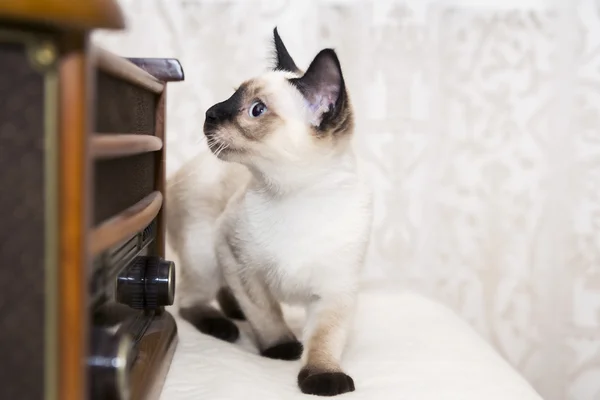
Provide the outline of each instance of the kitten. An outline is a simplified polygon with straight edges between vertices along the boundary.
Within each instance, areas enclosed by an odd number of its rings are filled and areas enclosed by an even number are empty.
[[[356,303],[359,275],[368,243],[371,221],[371,198],[351,145],[354,127],[353,114],[339,61],[333,49],[325,49],[318,53],[305,73],[297,67],[275,29],[274,34],[277,64],[274,70],[243,83],[230,98],[207,109],[204,131],[215,158],[201,156],[183,168],[173,180],[168,199],[170,232],[175,238],[173,247],[180,253],[180,264],[183,282],[178,283],[178,292],[195,296],[182,299],[182,314],[202,330],[230,340],[237,336],[235,325],[206,305],[225,284],[232,289],[234,297],[226,290],[221,292],[221,304],[246,317],[255,334],[262,356],[287,360],[302,358],[302,367],[298,376],[298,384],[303,393],[321,395],[335,395],[355,390],[353,379],[342,371],[340,361],[351,326]],[[279,302],[307,305],[307,321],[303,335],[304,348],[285,323]]]

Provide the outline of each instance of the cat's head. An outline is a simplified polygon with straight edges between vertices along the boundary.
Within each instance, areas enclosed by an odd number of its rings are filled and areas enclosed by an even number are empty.
[[[277,64],[274,69],[242,83],[230,98],[211,107],[206,112],[204,130],[210,149],[221,159],[240,163],[261,169],[306,164],[333,156],[347,148],[354,127],[352,110],[338,58],[334,50],[326,49],[319,52],[304,73],[299,69],[289,54],[275,27],[274,39]]]

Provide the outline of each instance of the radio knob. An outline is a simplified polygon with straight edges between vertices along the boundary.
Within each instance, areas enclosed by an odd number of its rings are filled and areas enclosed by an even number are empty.
[[[137,257],[117,276],[116,287],[116,301],[135,309],[145,309],[145,282],[146,266],[147,262],[146,257]]]
[[[88,364],[90,376],[90,394],[92,400],[103,400],[107,399],[124,400],[129,400],[129,373],[132,359],[131,354],[133,347],[133,341],[129,335],[121,334],[111,334],[107,331],[101,328],[93,328],[91,334],[91,353],[88,359]]]
[[[156,309],[157,307],[169,306],[174,303],[175,288],[175,267],[173,262],[162,259],[158,257],[149,257],[146,269],[146,289],[145,300],[148,308]]]
[[[172,261],[165,260],[159,257],[149,256],[141,256],[137,258],[118,275],[116,286],[116,298],[117,302],[127,305],[135,309],[155,309],[173,304],[175,293],[175,265]]]

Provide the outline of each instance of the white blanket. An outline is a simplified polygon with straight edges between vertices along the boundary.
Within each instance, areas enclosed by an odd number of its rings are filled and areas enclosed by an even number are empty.
[[[356,391],[338,397],[344,399],[401,400],[542,400],[526,381],[465,323],[446,307],[412,293],[380,289],[363,290],[353,333],[343,360],[344,369],[355,381]],[[216,400],[255,399],[268,400],[307,399],[296,386],[296,376],[300,367],[299,362],[289,362],[267,359],[257,355],[248,333],[247,323],[240,324],[243,333],[240,342],[233,345],[202,334],[186,322],[178,319],[180,341],[160,400]],[[297,310],[286,310],[286,316],[291,326],[300,332],[304,315]]]

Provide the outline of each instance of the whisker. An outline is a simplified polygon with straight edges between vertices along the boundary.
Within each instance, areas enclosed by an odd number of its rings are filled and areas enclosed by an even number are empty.
[[[215,140],[211,138],[210,140],[207,140],[207,144],[210,150],[212,150],[214,148],[215,144],[219,143]]]
[[[219,151],[218,150],[217,156],[221,154],[223,151],[229,147],[229,144],[227,143],[223,143],[223,147],[222,145]]]
[[[196,138],[193,142],[192,144],[195,145],[201,145],[206,142],[206,138],[200,137],[202,138]]]
[[[210,143],[210,150],[216,152],[216,150],[220,147],[222,143],[215,141],[214,141]]]
[[[219,147],[215,153],[217,157],[218,157],[220,153],[221,153],[223,149],[226,145],[225,143],[221,143]]]

